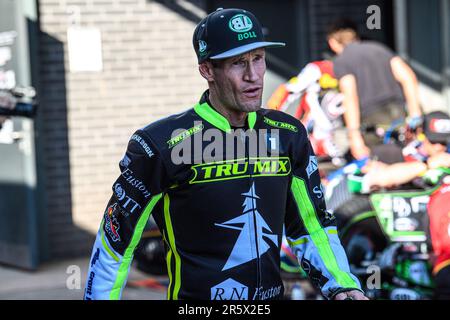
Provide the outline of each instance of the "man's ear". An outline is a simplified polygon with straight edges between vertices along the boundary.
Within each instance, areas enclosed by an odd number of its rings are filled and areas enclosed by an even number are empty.
[[[335,39],[333,37],[329,37],[327,40],[330,48],[334,53],[338,53],[340,46],[339,42]]]
[[[209,82],[215,81],[214,80],[214,73],[212,64],[208,61],[206,61],[199,64],[199,71],[202,77],[208,81]]]

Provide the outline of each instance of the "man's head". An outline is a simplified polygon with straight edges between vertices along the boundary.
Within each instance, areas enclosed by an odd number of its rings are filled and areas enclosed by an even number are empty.
[[[348,19],[338,19],[328,27],[327,34],[327,39],[330,49],[337,54],[340,54],[348,44],[358,40],[359,39],[357,31],[357,27],[355,23]]]
[[[427,148],[427,152],[431,155],[441,152],[446,150],[449,142],[450,144],[450,119],[449,115],[443,112],[439,111],[435,111],[425,115],[423,125],[423,132],[426,138],[425,143],[426,141],[425,147]]]
[[[264,75],[266,70],[265,55],[265,48],[259,48],[242,54],[237,56],[216,61],[205,61],[199,65],[199,69],[202,76],[208,81],[210,92],[221,105],[229,110],[240,112],[250,112],[258,110],[261,106],[262,100],[262,94],[264,79]]]
[[[195,29],[193,37],[193,45],[197,55],[200,73],[208,82],[210,93],[222,106],[232,110],[247,112],[255,111],[261,107],[263,82],[266,69],[264,48],[285,46],[285,43],[265,41],[260,23],[251,12],[240,9],[218,9],[202,20]]]

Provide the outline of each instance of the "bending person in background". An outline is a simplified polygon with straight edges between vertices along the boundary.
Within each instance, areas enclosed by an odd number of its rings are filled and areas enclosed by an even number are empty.
[[[408,124],[413,128],[417,127],[420,123],[422,112],[419,104],[417,79],[412,69],[398,56],[382,44],[374,41],[361,41],[358,36],[356,26],[349,20],[340,20],[331,25],[327,33],[328,44],[332,51],[337,54],[334,64],[334,72],[339,81],[339,87],[344,97],[343,103],[345,108],[344,118],[348,133],[351,154],[354,158],[359,159],[369,156],[371,147],[379,143],[379,138],[374,134],[368,134],[362,135],[361,127],[379,126],[388,127],[395,121],[403,119],[408,115]]]

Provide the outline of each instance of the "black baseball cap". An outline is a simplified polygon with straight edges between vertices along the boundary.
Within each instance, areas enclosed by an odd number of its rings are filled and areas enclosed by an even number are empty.
[[[227,9],[220,8],[206,16],[196,27],[193,36],[193,45],[198,58],[198,64],[208,59],[222,59],[232,57],[258,48],[267,47],[278,47],[285,46],[285,43],[279,42],[269,42],[265,41],[260,23],[252,13],[246,10],[233,8]]]
[[[440,143],[446,146],[449,141],[450,143],[450,117],[447,113],[440,111],[436,111],[428,114],[424,116],[424,120],[423,127],[424,133],[428,140],[432,143]]]

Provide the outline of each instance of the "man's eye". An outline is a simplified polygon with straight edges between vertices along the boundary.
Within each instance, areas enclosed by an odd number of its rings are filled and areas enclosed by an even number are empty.
[[[241,60],[236,60],[238,61],[233,62],[233,65],[237,66],[241,66],[245,64],[245,62]]]

